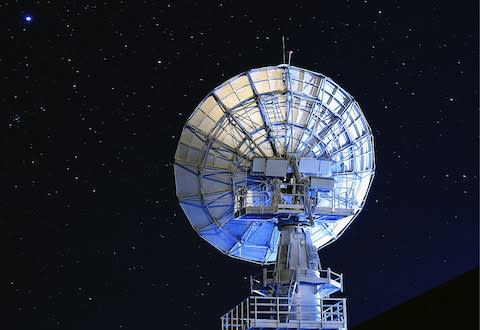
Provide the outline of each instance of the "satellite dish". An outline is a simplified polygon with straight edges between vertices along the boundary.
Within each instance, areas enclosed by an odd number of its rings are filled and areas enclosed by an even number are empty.
[[[276,263],[273,270],[264,269],[262,274],[251,278],[250,283],[252,295],[221,317],[222,329],[347,329],[346,299],[329,297],[334,293],[343,290],[343,275],[321,267],[317,250],[334,241],[341,235],[362,209],[374,175],[374,146],[372,132],[357,102],[333,80],[319,73],[284,64],[250,70],[234,77],[212,90],[197,107],[184,125],[175,156],[176,191],[181,206],[192,226],[202,238],[227,255],[247,261],[262,264]]]
[[[318,249],[334,241],[341,235],[362,209],[374,175],[374,146],[372,132],[357,102],[333,80],[319,73],[287,65],[280,65],[249,70],[230,79],[211,91],[190,116],[183,129],[175,156],[175,169],[176,189],[180,204],[191,224],[201,237],[228,256],[262,264],[272,263],[276,260],[279,237],[278,220],[287,215],[295,215],[314,222],[311,234],[314,246]],[[299,195],[300,184],[297,179],[309,181],[307,197]]]

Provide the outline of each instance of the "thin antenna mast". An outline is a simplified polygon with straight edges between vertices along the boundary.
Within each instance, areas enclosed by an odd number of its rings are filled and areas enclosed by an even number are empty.
[[[282,53],[283,57],[283,64],[286,64],[285,48],[285,38],[286,37],[282,36],[282,43],[283,49]]]

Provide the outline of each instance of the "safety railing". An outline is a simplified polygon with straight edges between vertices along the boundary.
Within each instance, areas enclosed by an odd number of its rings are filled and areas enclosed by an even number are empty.
[[[325,269],[327,270],[320,270],[320,277],[322,278],[326,278],[329,283],[332,283],[332,281],[338,283],[343,293],[343,274],[340,274],[333,271],[329,268]]]
[[[264,268],[263,272],[250,277],[250,285],[252,293],[260,293],[260,290],[266,287],[271,286],[279,280],[275,271]],[[336,273],[329,268],[320,270],[319,271],[319,278],[324,281],[321,283],[330,284],[338,288],[343,291],[343,274]],[[296,269],[292,274],[291,282],[295,282],[309,275],[310,270]]]
[[[297,214],[306,212],[309,206],[314,214],[332,214],[349,215],[353,213],[354,201],[351,189],[347,192],[340,188],[335,188],[331,191],[310,193],[310,197],[306,196],[303,189],[308,189],[302,184],[289,185],[288,187],[294,186],[295,189],[283,189],[276,194],[274,190],[255,191],[257,190],[239,189],[235,191],[235,199],[234,208],[236,218],[245,214],[264,214],[287,213]],[[312,198],[311,203],[308,198]]]
[[[317,299],[316,304],[311,305],[299,304],[295,304],[291,298],[283,297],[261,297],[251,296],[222,316],[221,321],[222,330],[245,330],[253,328],[271,329],[288,328],[317,329],[347,329],[346,298],[333,298]]]

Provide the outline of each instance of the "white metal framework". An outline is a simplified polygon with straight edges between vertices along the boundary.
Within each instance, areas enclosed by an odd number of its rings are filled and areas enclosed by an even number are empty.
[[[221,330],[238,329],[343,329],[347,329],[346,298],[331,298],[319,299],[313,304],[305,307],[301,304],[292,303],[292,299],[287,297],[273,297],[251,296],[225,314],[221,319]]]
[[[311,237],[314,247],[318,249],[337,239],[362,209],[374,174],[375,164],[372,132],[357,102],[344,90],[329,78],[319,73],[287,65],[280,65],[250,70],[234,77],[214,89],[198,106],[189,118],[182,132],[175,156],[176,191],[182,208],[195,230],[208,242],[227,255],[260,264],[274,263],[277,257],[280,234],[278,220],[292,218],[311,223]]]

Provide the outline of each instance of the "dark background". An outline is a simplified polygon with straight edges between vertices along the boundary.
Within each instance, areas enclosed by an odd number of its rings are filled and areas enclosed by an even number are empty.
[[[382,330],[427,329],[451,329],[474,330],[479,329],[479,301],[478,297],[479,287],[479,270],[476,268],[423,294],[397,306],[378,316],[354,327],[353,330]]]
[[[285,35],[288,49],[294,50],[292,64],[329,75],[358,100],[373,130],[376,144],[377,173],[364,210],[341,239],[319,252],[323,265],[344,274],[350,325],[355,325],[478,266],[478,1],[349,1],[238,2],[116,1],[109,2],[75,1],[1,2],[0,9],[1,148],[0,251],[0,318],[6,329],[206,329],[219,329],[219,316],[248,296],[248,275],[260,272],[261,267],[225,257],[198,237],[180,210],[175,195],[172,163],[179,134],[190,113],[209,91],[237,73],[257,67],[282,63],[281,36]],[[462,299],[462,290],[452,299]]]

